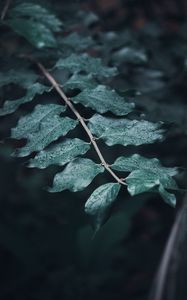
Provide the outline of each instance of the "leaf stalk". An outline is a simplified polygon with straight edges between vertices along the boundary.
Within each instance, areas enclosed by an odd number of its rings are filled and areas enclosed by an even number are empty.
[[[36,62],[37,65],[40,70],[43,74],[48,80],[52,85],[66,104],[74,114],[79,121],[82,126],[86,132],[90,140],[90,142],[93,146],[101,162],[101,163],[104,167],[119,184],[124,185],[126,186],[127,184],[118,177],[113,171],[109,165],[105,160],[97,144],[96,139],[92,134],[85,122],[85,120],[80,114],[72,103],[70,98],[68,98],[61,87],[57,82],[55,79],[48,71],[40,62]]]

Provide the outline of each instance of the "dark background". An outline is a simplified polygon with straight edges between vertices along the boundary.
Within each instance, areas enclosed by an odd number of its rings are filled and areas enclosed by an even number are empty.
[[[110,219],[93,239],[90,223],[83,210],[85,200],[97,185],[107,179],[99,177],[84,192],[78,193],[65,192],[51,195],[42,188],[52,182],[52,175],[57,169],[49,168],[45,171],[27,169],[21,159],[13,159],[10,155],[16,143],[7,139],[1,146],[0,155],[1,166],[0,179],[1,184],[0,197],[0,299],[5,300],[73,300],[96,299],[118,300],[122,299],[133,300],[147,300],[148,296],[165,244],[178,209],[181,205],[184,193],[177,193],[178,202],[176,210],[170,207],[158,196],[154,194],[131,198],[126,192],[122,192]],[[160,144],[138,147],[139,154],[159,157],[166,166],[182,166],[178,179],[181,187],[185,187],[186,163],[187,138],[186,99],[187,94],[186,81],[187,77],[185,61],[187,54],[187,24],[186,20],[187,8],[185,1],[108,1],[72,1],[67,10],[66,19],[77,9],[91,9],[99,15],[100,22],[89,27],[94,38],[99,41],[105,37],[105,31],[116,31],[122,38],[124,45],[117,46],[110,50],[111,44],[108,40],[108,53],[100,51],[106,59],[118,65],[122,74],[111,83],[114,87],[120,89],[136,88],[142,95],[135,97],[138,113],[146,113],[149,120],[166,122],[168,131],[166,140]],[[10,128],[16,123],[22,111],[18,111],[15,117],[2,118],[0,131],[2,139],[10,135]],[[121,62],[119,55],[114,56],[122,46],[133,48],[138,52]],[[114,147],[106,154],[108,161],[112,161],[122,151],[120,147]],[[1,54],[13,47],[1,39]],[[64,2],[56,1],[59,16],[64,10]],[[140,50],[146,53],[148,58],[146,62],[139,57]],[[186,296],[182,293],[176,300],[186,300]],[[125,154],[137,150],[126,147]],[[1,91],[1,98],[3,98],[6,91]]]

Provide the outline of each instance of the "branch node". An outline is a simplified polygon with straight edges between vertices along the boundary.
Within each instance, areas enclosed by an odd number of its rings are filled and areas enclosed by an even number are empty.
[[[94,137],[85,122],[86,118],[85,120],[79,113],[74,105],[71,101],[71,98],[68,98],[61,87],[60,86],[55,79],[40,62],[34,61],[43,74],[48,80],[56,90],[61,97],[65,103],[71,110],[80,122],[89,137],[90,141],[89,145],[90,144],[92,144],[101,162],[101,164],[111,175],[118,183],[124,185],[128,185],[120,179],[113,171],[110,167],[110,166],[105,160],[96,142],[94,142],[100,138],[101,137]],[[34,59],[29,58],[32,60]]]
[[[82,119],[81,116],[77,116],[77,118],[79,121],[79,123]]]

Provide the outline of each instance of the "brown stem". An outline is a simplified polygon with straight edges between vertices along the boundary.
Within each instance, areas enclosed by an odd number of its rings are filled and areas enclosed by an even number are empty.
[[[2,11],[1,16],[0,20],[1,18],[1,21],[3,21],[6,15],[10,5],[11,1],[12,0],[6,0],[5,3],[5,4]]]
[[[57,82],[53,77],[40,62],[36,62],[37,65],[43,74],[48,80],[64,101],[74,114],[77,118],[86,132],[89,137],[91,143],[95,149],[96,152],[101,162],[101,163],[104,167],[112,176],[117,182],[123,185],[128,185],[118,177],[112,170],[105,160],[97,144],[95,139],[85,122],[84,119],[79,113],[76,109],[75,107],[70,100],[65,94],[60,86]]]

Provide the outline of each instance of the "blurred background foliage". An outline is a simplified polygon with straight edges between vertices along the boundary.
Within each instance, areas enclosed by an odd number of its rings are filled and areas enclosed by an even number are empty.
[[[178,202],[176,211],[164,204],[160,198],[153,194],[131,198],[127,193],[121,193],[111,218],[94,237],[89,221],[83,211],[84,201],[94,186],[106,179],[99,177],[84,192],[74,193],[65,192],[51,195],[42,188],[51,183],[51,176],[56,170],[51,167],[45,171],[24,168],[26,161],[13,159],[10,155],[16,144],[8,138],[1,146],[0,155],[1,165],[0,180],[1,184],[0,201],[0,299],[5,300],[56,300],[113,299],[142,300],[147,299],[170,229],[174,221],[178,207],[180,207],[184,194],[178,192]],[[71,25],[72,32],[77,31],[85,36],[84,40],[76,41],[76,36],[69,42],[64,44],[64,33],[58,36],[61,47],[59,57],[72,46],[79,53],[86,48],[93,55],[98,53],[107,63],[115,65],[120,69],[120,74],[110,83],[120,93],[134,100],[137,105],[137,115],[146,114],[147,119],[155,121],[161,120],[165,122],[168,129],[167,140],[160,144],[137,147],[140,154],[159,157],[167,166],[182,166],[179,177],[182,188],[186,184],[185,177],[187,143],[186,90],[187,70],[187,4],[183,1],[111,0],[92,1],[49,1],[49,5],[63,21]],[[6,69],[6,64],[23,64],[19,60],[15,62],[13,55],[22,46],[25,52],[28,46],[22,38],[12,37],[8,29],[3,29],[1,33],[2,37],[0,41],[1,70]],[[0,130],[1,140],[10,134],[10,128],[15,125],[21,113],[31,108],[30,103],[9,118],[2,118]],[[20,96],[24,91],[15,89],[15,95],[10,95],[11,87],[7,86],[0,91],[1,103],[7,95],[13,98]],[[35,54],[45,62],[45,55],[50,57],[52,62],[57,60],[54,50],[44,50]],[[106,156],[108,161],[112,161],[123,150],[116,145]],[[133,150],[133,147],[126,147],[125,154]],[[39,96],[37,100],[39,104],[45,96]],[[0,6],[1,10],[4,4],[2,0]],[[59,74],[60,80],[64,78]],[[187,298],[176,298],[182,300]]]

